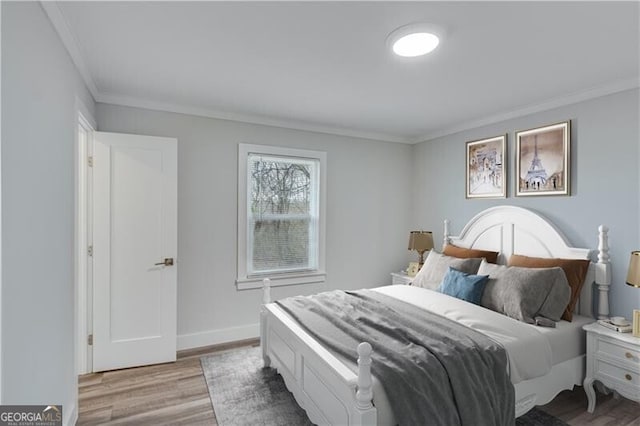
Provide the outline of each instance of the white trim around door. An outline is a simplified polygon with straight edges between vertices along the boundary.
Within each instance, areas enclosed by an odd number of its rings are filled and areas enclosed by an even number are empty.
[[[75,299],[74,323],[75,327],[75,374],[83,374],[91,372],[92,368],[91,349],[88,340],[91,330],[92,319],[91,310],[91,263],[89,258],[91,241],[90,211],[91,183],[89,160],[91,156],[93,133],[96,128],[95,120],[91,116],[89,111],[78,98],[76,104],[77,115],[75,126],[75,231],[74,245],[75,259],[74,265],[75,287],[74,295]]]

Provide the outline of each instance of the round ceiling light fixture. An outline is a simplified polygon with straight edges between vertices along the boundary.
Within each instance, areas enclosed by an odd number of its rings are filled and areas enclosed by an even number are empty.
[[[417,57],[425,55],[431,52],[439,45],[443,32],[441,28],[432,24],[418,23],[403,26],[393,31],[387,38],[387,43],[395,55],[403,57]]]

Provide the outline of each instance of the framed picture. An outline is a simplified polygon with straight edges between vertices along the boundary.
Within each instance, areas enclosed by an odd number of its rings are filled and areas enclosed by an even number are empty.
[[[570,120],[560,123],[523,131],[516,132],[516,196],[565,195],[570,195]]]
[[[506,198],[506,135],[502,135],[485,139],[467,142],[466,145],[466,198]]]
[[[633,336],[638,337],[640,337],[640,310],[633,310],[632,329]]]

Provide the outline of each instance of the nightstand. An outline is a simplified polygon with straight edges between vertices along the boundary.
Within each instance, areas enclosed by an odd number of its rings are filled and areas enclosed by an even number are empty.
[[[406,273],[402,272],[395,272],[391,273],[391,281],[392,285],[410,285],[413,279],[413,277],[409,277]]]
[[[596,402],[596,394],[593,387],[593,382],[597,380],[607,387],[629,399],[640,402],[640,338],[634,337],[629,333],[620,333],[595,323],[591,323],[582,327],[587,333],[586,376],[584,380],[584,389],[588,399],[588,412],[593,413]]]

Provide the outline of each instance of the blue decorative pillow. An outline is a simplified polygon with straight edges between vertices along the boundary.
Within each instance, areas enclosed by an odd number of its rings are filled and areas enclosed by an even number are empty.
[[[448,271],[445,276],[442,283],[437,289],[439,292],[479,305],[481,301],[484,289],[489,277],[488,275],[472,275],[449,267]]]

